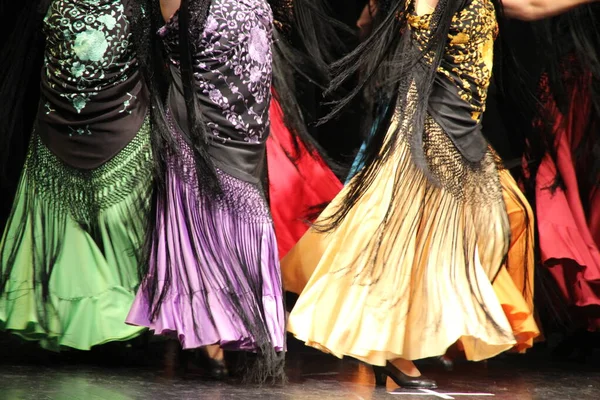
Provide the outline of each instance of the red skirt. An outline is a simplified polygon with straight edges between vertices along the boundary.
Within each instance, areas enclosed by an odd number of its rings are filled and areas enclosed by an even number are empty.
[[[284,124],[282,110],[278,102],[273,98],[270,108],[271,133],[267,143],[267,156],[269,180],[269,192],[272,215],[277,239],[280,259],[284,257],[308,229],[312,213],[320,206],[329,203],[344,186],[316,151],[309,151],[307,147],[301,143],[295,148],[292,135]]]
[[[573,152],[580,142],[588,118],[591,105],[589,95],[576,87],[571,93],[570,104],[573,105],[568,115],[562,115],[552,101],[546,106],[556,118],[554,127],[556,152],[556,161],[546,154],[539,168],[536,178],[536,197],[538,229],[542,261],[556,281],[568,305],[577,308],[578,313],[584,317],[590,330],[600,330],[600,190],[596,189],[589,194],[591,209],[587,212],[583,208],[575,167]],[[564,185],[553,191],[549,188],[554,181],[558,171]]]

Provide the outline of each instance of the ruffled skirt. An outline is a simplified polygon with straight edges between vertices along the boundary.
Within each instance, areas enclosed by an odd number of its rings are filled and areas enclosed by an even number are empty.
[[[300,140],[295,147],[292,135],[284,123],[282,109],[273,97],[270,108],[271,134],[267,141],[267,152],[269,183],[269,197],[280,257],[284,257],[308,229],[311,217],[317,209],[329,203],[339,192],[342,188],[342,184],[316,151],[310,151]]]
[[[285,316],[277,246],[272,220],[260,185],[241,180],[217,169],[223,193],[217,197],[209,193],[198,183],[194,161],[189,147],[180,139],[181,154],[177,157],[170,156],[165,195],[158,195],[156,211],[156,224],[148,275],[141,287],[127,319],[131,325],[148,327],[157,334],[178,338],[185,350],[215,344],[229,350],[279,352],[285,350]],[[172,134],[178,139],[182,137],[178,127],[171,121]]]
[[[387,163],[383,165],[371,186],[334,231],[326,233],[311,229],[282,261],[285,289],[301,294],[289,319],[289,331],[309,345],[338,356],[350,356],[375,365],[382,365],[394,358],[419,359],[443,355],[450,346],[460,340],[469,360],[483,360],[517,346],[521,349],[528,347],[539,332],[532,316],[532,262],[533,251],[531,210],[508,171],[498,171],[498,161],[490,151],[479,170],[474,170],[461,162],[460,156],[440,127],[429,117],[427,124],[426,156],[445,186],[434,186],[413,163],[407,142],[401,141]],[[318,220],[323,221],[338,208],[347,189],[343,189]]]
[[[139,281],[137,272],[141,257],[145,220],[149,210],[149,191],[152,182],[147,172],[152,168],[149,128],[147,121],[132,141],[112,159],[100,167],[91,171],[72,168],[54,156],[34,132],[11,215],[0,244],[0,267],[3,278],[0,299],[0,329],[13,332],[28,340],[37,340],[46,348],[56,350],[63,346],[84,350],[106,342],[128,340],[141,333],[143,328],[126,325],[125,319],[133,301]]]
[[[588,113],[592,106],[589,96],[585,91],[573,89],[571,95],[571,106],[570,115],[562,116],[554,102],[548,103],[549,110],[556,118],[554,127],[557,134],[555,140],[556,159],[546,155],[538,168],[536,178],[536,207],[538,211],[538,228],[540,251],[543,264],[554,279],[562,296],[562,300],[568,307],[572,318],[590,330],[600,330],[600,188],[597,187],[587,194],[581,194],[575,166],[574,150],[578,147],[589,118]],[[584,209],[582,196],[588,196],[589,211]],[[553,190],[557,173],[560,177],[562,185]]]

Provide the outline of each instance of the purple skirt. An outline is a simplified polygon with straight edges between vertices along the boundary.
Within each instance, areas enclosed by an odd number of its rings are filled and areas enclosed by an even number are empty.
[[[147,327],[157,334],[177,337],[185,350],[219,343],[226,350],[265,351],[267,347],[276,352],[285,351],[285,317],[281,278],[276,239],[267,203],[259,186],[236,178],[222,171],[217,170],[223,192],[218,198],[203,193],[195,178],[196,171],[190,149],[180,140],[181,155],[170,159],[165,194],[157,196],[156,221],[148,275],[141,285],[127,319],[127,323]],[[179,131],[172,127],[173,134],[180,139]]]

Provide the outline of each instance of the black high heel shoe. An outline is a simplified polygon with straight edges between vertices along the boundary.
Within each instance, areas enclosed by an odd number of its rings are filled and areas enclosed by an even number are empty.
[[[437,383],[434,381],[421,376],[419,377],[412,377],[405,374],[394,366],[394,365],[388,362],[385,367],[373,366],[377,386],[385,386],[387,377],[389,377],[398,385],[403,388],[437,389]]]
[[[207,368],[206,372],[208,378],[215,380],[224,380],[229,377],[229,372],[224,359],[220,360],[209,358],[207,362]]]
[[[454,370],[454,363],[452,359],[446,356],[440,356],[435,358],[436,361],[445,371],[450,372]]]
[[[210,357],[205,349],[200,349],[194,353],[194,365],[201,368],[201,372],[200,373],[203,378],[207,379],[220,381],[224,380],[230,376],[225,359],[215,359]]]

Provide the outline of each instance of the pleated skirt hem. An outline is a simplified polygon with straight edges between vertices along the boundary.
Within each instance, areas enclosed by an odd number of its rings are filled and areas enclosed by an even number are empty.
[[[184,348],[189,349],[219,343],[229,350],[281,352],[285,347],[285,318],[282,287],[276,239],[270,214],[262,189],[256,183],[246,182],[217,168],[217,173],[223,194],[209,193],[196,176],[195,162],[190,150],[181,139],[181,133],[171,120],[172,134],[180,141],[181,155],[170,159],[165,192],[158,196],[156,212],[156,227],[153,232],[151,256],[148,275],[142,285],[127,319],[128,323],[148,327],[156,333],[178,338]]]
[[[138,277],[139,253],[144,222],[149,203],[148,195],[151,182],[147,174],[140,175],[138,171],[147,171],[152,163],[147,122],[135,138],[113,159],[97,169],[89,171],[78,170],[63,163],[45,147],[38,137],[34,135],[11,215],[0,245],[0,272],[8,278],[0,295],[0,330],[9,331],[27,340],[38,341],[45,348],[58,351],[63,347],[85,350],[112,341],[127,341],[141,334],[145,329],[126,325],[125,319],[134,299],[139,281]]]
[[[301,294],[289,319],[288,330],[309,345],[341,357],[351,356],[374,365],[384,365],[387,360],[402,358],[413,360],[442,355],[459,340],[468,360],[478,361],[493,357],[512,348],[526,348],[539,332],[523,293],[516,287],[503,262],[511,244],[511,225],[502,191],[517,185],[507,173],[499,174],[493,154],[488,154],[483,167],[478,170],[461,164],[454,148],[442,130],[431,123],[430,137],[437,165],[454,181],[446,187],[436,186],[415,166],[407,143],[400,141],[391,158],[381,167],[369,188],[336,229],[326,234],[311,228],[282,261],[285,289]],[[345,188],[318,220],[324,220],[335,212],[346,193]],[[530,259],[533,242],[524,245],[520,260],[513,251],[511,257],[516,262]]]

